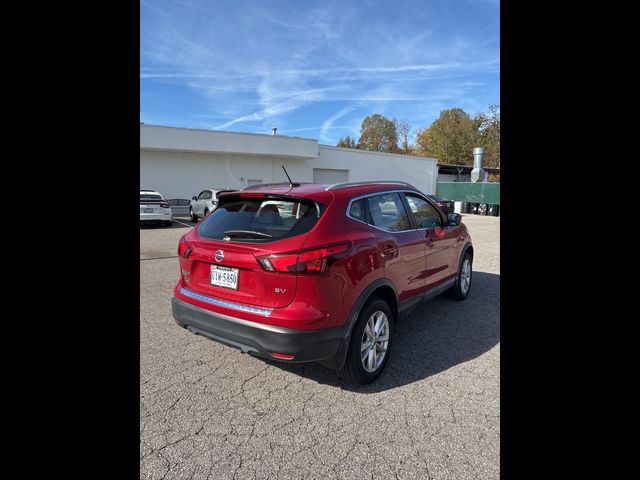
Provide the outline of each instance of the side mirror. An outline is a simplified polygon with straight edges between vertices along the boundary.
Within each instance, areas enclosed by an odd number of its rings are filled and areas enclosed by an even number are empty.
[[[198,199],[196,198],[198,197],[194,196],[193,195],[192,200],[196,201]]]
[[[447,224],[450,226],[458,226],[460,225],[462,216],[460,214],[456,213],[449,213],[448,216],[447,220]]]

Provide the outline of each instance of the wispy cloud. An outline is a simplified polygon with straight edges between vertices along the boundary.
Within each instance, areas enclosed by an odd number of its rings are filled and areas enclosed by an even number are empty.
[[[322,141],[331,142],[351,132],[365,115],[377,112],[397,117],[436,118],[441,105],[499,103],[499,14],[494,6],[483,3],[454,0],[440,4],[411,0],[392,6],[386,2],[374,2],[365,7],[333,0],[311,0],[300,4],[279,0],[266,3],[241,0],[222,0],[213,5],[208,0],[141,0],[141,114],[154,118],[175,115],[202,128],[266,131],[273,125],[290,126],[290,130],[316,132]],[[337,120],[348,116],[354,119],[338,125]]]
[[[325,120],[322,124],[320,132],[320,141],[329,141],[328,134],[329,132],[335,122],[336,121],[344,116],[354,110],[354,106],[346,106],[338,112]]]

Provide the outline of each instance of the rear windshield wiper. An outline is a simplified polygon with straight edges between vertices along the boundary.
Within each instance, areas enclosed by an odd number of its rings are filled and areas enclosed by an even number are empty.
[[[242,230],[230,230],[224,232],[224,235],[229,237],[256,238],[273,238],[273,236],[268,234],[256,231]]]

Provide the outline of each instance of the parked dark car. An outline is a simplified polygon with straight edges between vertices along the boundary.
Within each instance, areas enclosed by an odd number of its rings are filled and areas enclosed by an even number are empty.
[[[445,214],[454,213],[454,201],[448,200],[444,197],[437,195],[428,195],[429,198],[432,199]]]
[[[373,382],[384,369],[392,350],[396,323],[423,301],[445,292],[453,299],[464,300],[470,292],[474,251],[469,233],[459,214],[445,214],[425,195],[409,184],[396,182],[330,184],[282,184],[258,185],[219,195],[217,208],[180,239],[178,249],[180,275],[172,300],[172,310],[176,323],[192,332],[252,354],[285,362],[317,361],[340,372],[350,382],[362,384]]]

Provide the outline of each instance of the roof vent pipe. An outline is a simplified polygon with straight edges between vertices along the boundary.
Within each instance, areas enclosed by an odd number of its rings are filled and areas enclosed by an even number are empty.
[[[483,168],[483,163],[485,151],[483,147],[477,147],[473,149],[474,163],[474,167],[471,172],[471,182],[481,182],[486,178],[486,173]]]
[[[276,135],[277,133],[277,127],[273,127],[272,130],[272,135]]]

